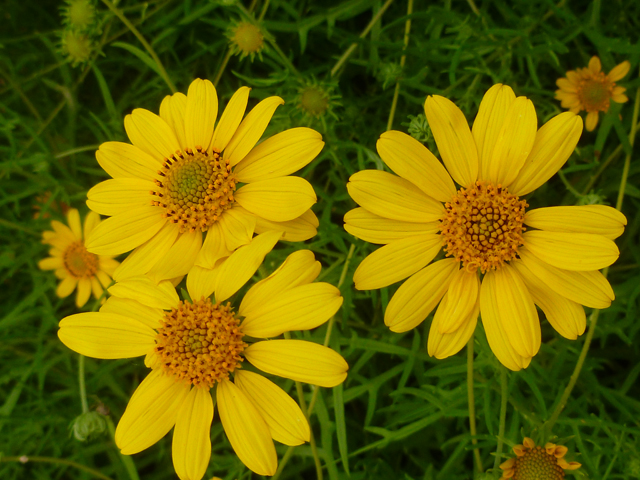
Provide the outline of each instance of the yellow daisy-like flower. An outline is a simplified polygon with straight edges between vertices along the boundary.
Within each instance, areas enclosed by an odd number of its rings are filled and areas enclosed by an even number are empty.
[[[179,93],[166,97],[160,105],[160,116],[143,109],[136,109],[124,119],[125,128],[133,145],[119,142],[103,143],[95,155],[99,163],[112,178],[97,185],[88,192],[88,206],[97,213],[112,216],[93,231],[87,246],[90,252],[103,255],[116,255],[135,249],[114,274],[117,281],[146,273],[158,280],[174,278],[186,274],[194,264],[209,270],[238,247],[249,243],[254,233],[281,231],[283,240],[296,241],[305,240],[315,235],[318,222],[310,207],[317,201],[313,187],[303,178],[288,175],[310,163],[324,146],[320,133],[308,128],[293,128],[273,136],[256,146],[277,107],[285,102],[279,97],[269,97],[259,103],[243,118],[250,89],[243,86],[233,95],[215,128],[218,106],[216,90],[209,80],[195,79],[186,95]]]
[[[50,223],[54,231],[44,231],[42,242],[53,247],[49,252],[51,256],[42,260],[37,264],[41,270],[54,270],[57,278],[62,279],[56,291],[57,297],[64,298],[70,295],[77,287],[76,304],[79,308],[85,305],[89,298],[92,291],[96,299],[102,295],[104,290],[111,282],[111,276],[120,263],[109,256],[101,256],[88,252],[85,246],[85,241],[95,227],[100,224],[100,215],[90,212],[85,219],[84,228],[82,227],[79,213],[77,209],[69,209],[67,213],[68,226],[55,220]]]
[[[543,184],[567,161],[581,135],[582,119],[569,111],[558,115],[537,130],[537,117],[531,100],[516,96],[510,87],[497,84],[485,94],[471,131],[462,112],[449,99],[432,95],[425,101],[425,113],[445,166],[417,140],[396,130],[382,134],[376,145],[381,158],[398,176],[379,170],[354,173],[347,186],[350,196],[361,206],[345,214],[345,230],[357,237],[383,246],[364,259],[353,276],[356,288],[362,290],[382,288],[409,277],[397,290],[385,311],[385,323],[393,332],[406,332],[421,323],[439,303],[429,332],[428,353],[441,359],[457,353],[470,340],[480,312],[490,347],[501,362],[513,371],[527,367],[541,345],[541,331],[535,304],[541,308],[554,328],[566,338],[574,339],[584,331],[586,323],[583,305],[594,308],[608,308],[615,295],[600,269],[612,264],[620,255],[613,239],[622,234],[627,218],[613,208],[601,205],[552,207],[529,210],[523,197]],[[430,263],[443,248],[448,258]]]
[[[58,334],[64,345],[84,355],[104,359],[126,358],[146,355],[145,363],[152,371],[135,391],[116,429],[115,440],[123,454],[135,454],[154,444],[173,428],[173,463],[179,477],[184,480],[200,480],[207,469],[211,455],[210,428],[214,413],[214,395],[220,418],[230,443],[241,461],[251,470],[261,475],[273,475],[278,465],[273,440],[289,445],[298,445],[310,440],[309,425],[298,405],[285,391],[263,376],[240,367],[243,360],[270,374],[325,387],[333,387],[344,381],[349,366],[337,352],[313,342],[292,339],[256,340],[276,337],[287,331],[310,329],[325,323],[340,307],[343,300],[337,288],[327,283],[312,283],[321,270],[311,251],[303,250],[292,253],[273,274],[250,288],[237,309],[224,302],[250,278],[261,263],[265,253],[278,241],[279,233],[270,232],[258,236],[251,244],[241,247],[224,263],[217,282],[187,282],[191,300],[180,300],[169,280],[157,284],[147,276],[135,277],[118,283],[109,289],[111,296],[99,312],[73,315],[61,320]],[[215,302],[207,297],[214,289]]]
[[[547,443],[544,448],[540,446],[536,446],[534,441],[526,436],[522,445],[516,445],[513,450],[517,457],[511,458],[500,465],[503,472],[501,480],[511,479],[516,480],[559,480],[565,477],[564,470],[575,470],[581,467],[581,464],[577,462],[567,462],[564,458],[568,451],[567,447],[563,446],[559,446],[552,443]]]
[[[614,83],[625,77],[629,71],[630,67],[629,61],[625,61],[616,66],[606,75],[601,70],[601,62],[597,56],[593,56],[587,68],[580,68],[574,71],[568,71],[566,78],[561,78],[556,81],[558,88],[555,98],[561,101],[561,107],[570,109],[574,114],[583,110],[587,111],[586,126],[587,131],[593,131],[598,123],[599,111],[608,112],[611,100],[617,103],[623,103],[628,101],[628,97],[624,93],[627,89]]]

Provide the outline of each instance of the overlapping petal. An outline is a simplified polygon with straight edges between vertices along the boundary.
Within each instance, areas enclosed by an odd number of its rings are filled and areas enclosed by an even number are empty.
[[[209,80],[195,79],[190,85],[188,90],[184,121],[186,142],[188,147],[194,149],[199,146],[204,150],[208,150],[212,138],[218,110],[218,101],[216,89]]]
[[[130,144],[119,142],[106,142],[101,144],[96,154],[96,158],[101,167],[113,178],[137,178],[152,181],[156,178],[157,172],[161,165],[161,161],[144,152],[139,148]]]
[[[627,220],[621,212],[611,207],[603,205],[585,205],[581,206],[560,206],[535,209],[527,211],[524,220],[525,224],[538,229],[556,232],[579,233],[586,233],[600,235],[612,240],[618,237],[623,233]]]
[[[344,225],[345,230],[356,237],[371,243],[378,244],[386,244],[414,235],[434,234],[438,232],[440,225],[438,222],[420,223],[409,222],[385,218],[370,212],[362,207],[350,210],[344,217],[345,224]]]

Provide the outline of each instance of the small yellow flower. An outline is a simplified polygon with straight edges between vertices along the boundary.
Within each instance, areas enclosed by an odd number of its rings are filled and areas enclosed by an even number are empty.
[[[254,55],[261,53],[265,46],[264,36],[259,26],[253,23],[242,21],[231,27],[226,35],[230,41],[230,47],[235,54],[239,54],[243,58],[250,55],[253,60]]]
[[[349,365],[338,353],[317,343],[296,339],[274,339],[285,332],[315,328],[326,322],[340,307],[343,300],[338,289],[325,282],[312,283],[320,273],[320,265],[309,250],[292,253],[273,274],[252,286],[236,308],[227,302],[253,275],[279,237],[279,231],[258,235],[252,243],[235,251],[213,276],[188,277],[187,288],[191,300],[180,300],[173,285],[167,280],[157,284],[147,276],[136,277],[117,283],[109,289],[111,296],[99,312],[72,315],[61,320],[58,336],[66,346],[84,355],[105,359],[128,358],[146,355],[145,365],[152,370],[135,391],[115,431],[115,441],[123,454],[134,454],[152,446],[174,427],[172,454],[175,471],[182,480],[200,480],[206,471],[211,455],[210,428],[214,413],[214,394],[221,423],[236,454],[249,469],[261,475],[274,475],[278,466],[273,440],[292,446],[310,441],[309,425],[298,405],[285,391],[263,376],[241,368],[244,359],[265,373],[325,387],[332,387],[344,382]],[[215,300],[208,299],[213,291]]]
[[[544,448],[540,446],[536,446],[534,441],[526,436],[522,445],[516,445],[513,450],[517,457],[511,458],[500,465],[503,472],[501,480],[511,479],[514,480],[559,480],[565,477],[564,470],[575,470],[581,467],[581,464],[576,462],[567,462],[564,458],[568,451],[567,447],[563,446],[558,446],[552,443],[547,443]]]
[[[606,75],[601,70],[601,62],[597,56],[593,56],[587,68],[580,68],[574,71],[568,71],[566,78],[561,78],[556,81],[558,88],[555,98],[561,101],[561,107],[570,109],[574,114],[584,110],[587,111],[586,126],[587,131],[593,131],[598,123],[599,112],[607,112],[611,101],[618,103],[628,102],[628,97],[623,93],[627,90],[615,83],[626,76],[630,68],[630,61],[625,61],[616,66]]]
[[[111,282],[111,276],[120,263],[109,256],[99,256],[87,251],[84,240],[100,222],[100,216],[94,212],[88,213],[82,229],[79,213],[77,209],[70,209],[67,213],[68,226],[54,220],[50,223],[54,231],[44,231],[42,242],[53,247],[48,253],[52,256],[42,260],[37,264],[41,270],[55,270],[55,276],[62,280],[57,289],[56,294],[61,298],[67,297],[77,288],[76,305],[80,307],[84,306],[89,298],[92,291],[96,299],[102,295],[103,291]]]

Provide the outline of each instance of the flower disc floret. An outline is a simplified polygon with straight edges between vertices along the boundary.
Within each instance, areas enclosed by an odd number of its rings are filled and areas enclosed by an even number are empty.
[[[534,448],[526,451],[525,455],[516,458],[514,467],[515,473],[513,478],[519,480],[554,480],[564,478],[564,471],[557,463],[556,457],[548,454],[544,448],[539,445]]]
[[[171,375],[194,385],[212,388],[215,383],[229,378],[229,373],[235,371],[243,360],[240,355],[247,346],[243,340],[243,334],[239,326],[239,321],[229,303],[225,305],[214,303],[208,298],[195,302],[181,301],[178,306],[165,314],[164,322],[157,335],[155,351],[160,356],[164,370]]]
[[[90,278],[95,275],[99,268],[99,260],[98,256],[92,253],[88,252],[84,245],[83,241],[77,241],[70,244],[64,252],[63,255],[63,264],[68,273],[75,278]]]
[[[452,256],[463,263],[464,268],[471,272],[479,268],[484,273],[489,270],[500,268],[504,262],[515,258],[519,246],[523,244],[522,234],[525,230],[523,223],[527,203],[501,186],[482,181],[478,181],[469,188],[461,188],[445,206],[445,213],[441,221],[440,229],[448,256]]]

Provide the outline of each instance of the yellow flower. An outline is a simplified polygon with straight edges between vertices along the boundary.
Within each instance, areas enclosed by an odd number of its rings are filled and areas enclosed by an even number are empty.
[[[68,297],[77,287],[76,304],[79,308],[84,306],[89,298],[92,291],[96,299],[102,295],[104,290],[111,282],[111,276],[120,263],[109,256],[99,256],[88,252],[85,246],[85,240],[96,226],[100,224],[100,218],[98,214],[91,212],[86,217],[83,230],[81,223],[78,209],[69,209],[67,213],[67,226],[60,222],[55,220],[50,223],[54,231],[44,231],[42,242],[53,247],[49,252],[51,256],[42,260],[37,264],[41,270],[55,270],[55,274],[61,281],[56,291],[57,296],[61,298]]]
[[[556,92],[555,98],[561,101],[561,107],[570,109],[574,114],[583,110],[587,111],[586,126],[587,131],[593,131],[598,123],[599,111],[608,112],[611,100],[617,103],[627,102],[628,98],[624,93],[626,89],[620,86],[616,86],[616,82],[625,77],[630,69],[630,61],[625,61],[616,66],[606,76],[601,70],[601,62],[597,56],[593,56],[590,61],[588,67],[566,72],[568,77],[559,79],[555,82],[559,88]]]
[[[540,346],[541,336],[536,304],[543,310],[552,326],[562,335],[573,340],[585,330],[584,305],[594,308],[608,308],[615,295],[600,269],[612,264],[620,255],[613,239],[622,234],[627,218],[613,208],[601,205],[552,207],[529,210],[522,197],[536,189],[554,175],[572,153],[583,129],[581,119],[569,111],[556,116],[538,130],[534,105],[524,97],[516,97],[510,87],[496,84],[485,94],[471,132],[463,114],[449,99],[432,95],[425,101],[425,113],[445,166],[418,141],[396,130],[383,133],[377,143],[378,154],[398,176],[382,171],[361,171],[352,176],[347,186],[351,197],[361,206],[345,214],[345,230],[366,241],[384,245],[364,259],[353,276],[356,288],[362,290],[382,288],[409,277],[397,290],[385,311],[385,323],[394,332],[404,332],[420,324],[438,305],[429,334],[428,353],[441,359],[457,353],[473,334],[480,311],[489,344],[500,361],[512,371],[527,367]],[[431,263],[443,248],[448,258]]]
[[[534,441],[526,436],[522,445],[516,445],[513,450],[517,457],[511,458],[500,465],[503,472],[501,480],[511,479],[516,480],[535,480],[539,479],[552,480],[559,480],[565,477],[564,470],[575,470],[581,467],[581,464],[576,462],[567,462],[564,458],[568,451],[567,447],[563,446],[558,446],[552,443],[547,443],[544,448],[540,446],[536,446]]]
[[[254,233],[280,231],[284,240],[299,241],[315,236],[318,222],[310,208],[317,200],[311,184],[302,178],[288,175],[310,163],[324,146],[320,133],[308,128],[293,128],[275,135],[256,146],[277,107],[284,102],[280,97],[269,97],[257,104],[242,121],[250,89],[243,86],[233,95],[214,129],[218,108],[216,89],[208,80],[195,79],[186,95],[179,93],[165,97],[160,108],[160,116],[143,109],[136,109],[125,118],[125,128],[133,145],[119,142],[103,143],[95,155],[99,163],[112,178],[97,185],[88,192],[88,206],[97,213],[112,216],[95,229],[88,242],[88,250],[96,254],[115,255],[135,249],[114,274],[117,281],[137,275],[148,274],[158,280],[173,278],[186,274],[194,264],[203,268],[213,269],[220,258],[226,257],[239,246],[249,243]]]
[[[261,475],[273,475],[278,467],[273,440],[289,445],[298,445],[310,440],[309,426],[299,407],[285,391],[263,376],[240,368],[244,359],[266,373],[325,387],[332,387],[345,381],[348,365],[338,353],[317,343],[292,339],[272,339],[287,331],[311,329],[323,324],[339,309],[343,300],[337,288],[327,283],[312,283],[320,272],[320,265],[309,250],[292,253],[275,272],[249,289],[238,308],[224,302],[250,278],[279,237],[279,232],[267,232],[234,252],[218,272],[217,281],[202,280],[186,282],[191,300],[180,300],[169,280],[157,284],[147,276],[136,277],[117,283],[109,289],[111,296],[99,312],[72,315],[61,320],[58,335],[64,344],[81,354],[97,358],[127,358],[146,355],[145,364],[152,370],[135,391],[116,430],[115,439],[123,454],[135,454],[154,444],[173,427],[173,464],[180,479],[200,480],[206,471],[211,455],[210,428],[214,412],[213,393],[223,427],[235,452],[248,468]],[[213,289],[216,302],[207,298]]]

